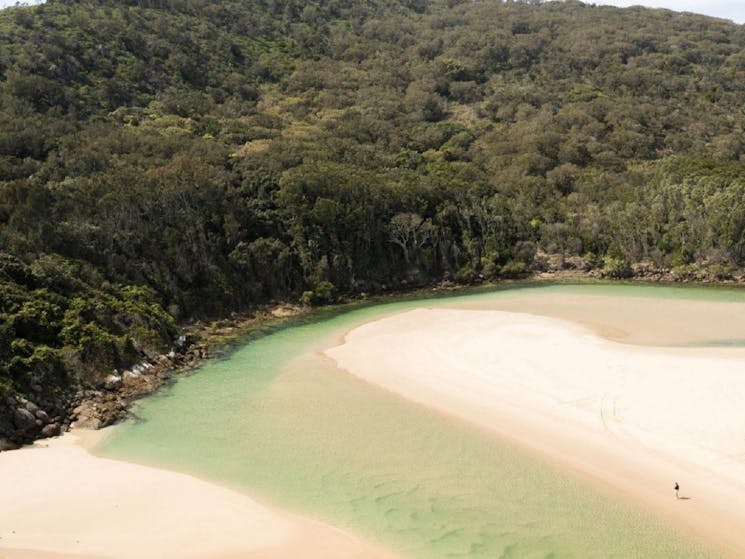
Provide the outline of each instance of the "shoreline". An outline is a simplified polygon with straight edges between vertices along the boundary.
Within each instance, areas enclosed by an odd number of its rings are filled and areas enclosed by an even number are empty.
[[[496,414],[488,415],[490,421],[503,421],[502,425],[497,425],[502,431],[494,430],[495,424],[481,424],[473,417],[469,417],[467,411],[460,410],[456,413],[450,410],[434,406],[429,402],[419,402],[429,407],[433,407],[449,416],[455,415],[479,427],[488,429],[507,440],[515,446],[524,449],[534,456],[548,458],[552,463],[557,464],[560,470],[566,472],[574,469],[573,473],[592,484],[605,489],[609,489],[616,495],[626,501],[639,503],[639,489],[653,496],[662,486],[664,495],[661,499],[651,498],[646,500],[643,504],[648,509],[652,509],[670,518],[668,507],[672,481],[664,475],[653,476],[646,480],[642,480],[630,490],[613,478],[614,476],[622,478],[627,475],[623,468],[610,469],[602,468],[596,471],[576,467],[577,456],[563,456],[559,454],[551,455],[550,445],[567,434],[562,432],[560,421],[564,419],[563,417],[552,416],[548,422],[545,418],[538,418],[537,425],[531,425],[529,414],[526,415],[526,421],[522,429],[515,429],[515,418],[519,416],[520,410],[518,406],[505,416],[501,417]],[[6,543],[0,532],[0,555],[12,559],[56,559],[66,556],[41,555],[39,551],[15,548],[13,554],[9,555],[2,548]],[[693,498],[698,506],[700,492],[700,488],[707,484],[692,485],[688,480],[697,477],[703,477],[703,473],[693,470],[681,473],[679,480],[683,486],[684,496],[691,488],[697,496]],[[579,454],[591,464],[606,464],[610,455],[614,460],[619,458],[623,461],[624,456],[617,456],[612,453],[617,451],[611,448],[605,455],[602,448],[595,455],[591,451],[589,457]],[[681,526],[685,526],[695,530],[701,531],[701,527],[696,518],[692,519],[683,515],[676,518],[673,514],[673,519]],[[578,326],[571,323],[573,330],[581,336],[587,334],[587,326]],[[733,496],[726,493],[727,487],[723,485],[718,504],[725,503],[726,499]],[[726,522],[719,530],[725,539],[729,537],[725,532],[729,531],[736,533]],[[670,466],[663,461],[659,461],[655,463],[659,471],[668,471]],[[546,422],[551,425],[553,421],[556,432],[546,436],[545,429]],[[485,407],[481,405],[470,411],[479,415]],[[294,556],[302,555],[306,552],[305,548],[298,547]],[[14,453],[2,453],[0,457],[0,466],[2,466],[5,455]],[[345,335],[348,341],[355,329]],[[623,447],[623,453],[628,453],[630,447]],[[85,559],[94,559],[95,555],[87,555]],[[220,555],[210,555],[216,559],[223,559]],[[589,436],[594,436],[592,429],[588,429]],[[262,554],[261,557],[275,557],[275,555],[269,555]],[[365,327],[379,321],[375,321],[361,326]],[[448,307],[440,307],[440,310],[448,311]],[[720,539],[717,532],[712,539]],[[92,435],[97,436],[101,434],[100,430]],[[401,395],[399,391],[386,388]],[[388,319],[399,315],[388,315]],[[242,557],[253,557],[253,555],[242,555]],[[368,555],[367,557],[377,557],[380,555]],[[409,397],[410,400],[419,401],[414,398]],[[542,437],[535,438],[536,433]],[[737,550],[744,549],[738,545]],[[50,444],[54,443],[57,439],[53,439]],[[39,446],[48,442],[42,441]],[[719,518],[722,514],[713,516]],[[570,441],[573,445],[577,441]],[[110,558],[98,556],[102,559]],[[709,489],[714,486],[708,485]],[[276,555],[278,558],[284,556]],[[16,452],[23,452],[24,449]],[[81,557],[79,554],[74,557]],[[333,557],[333,555],[323,555]],[[318,559],[322,558],[319,554]],[[233,559],[226,557],[224,559]]]
[[[344,531],[316,520],[267,506],[245,495],[185,474],[95,456],[86,451],[105,435],[105,431],[75,430],[62,436],[0,456],[0,490],[4,504],[0,509],[0,557],[7,559],[157,559],[176,553],[183,559],[291,559],[300,556],[316,559],[363,559],[394,558],[393,554]]]
[[[558,471],[575,475],[587,483],[670,521],[671,525],[694,533],[727,556],[738,557],[745,553],[745,537],[739,528],[745,523],[745,462],[724,458],[728,451],[739,452],[739,431],[722,437],[706,414],[721,414],[717,406],[725,408],[732,418],[738,409],[729,403],[716,402],[685,414],[685,401],[678,407],[675,378],[683,373],[684,390],[696,390],[696,366],[683,370],[683,359],[674,360],[681,351],[704,364],[736,358],[734,364],[743,365],[745,350],[697,348],[681,349],[628,346],[598,337],[584,326],[535,315],[438,308],[404,312],[365,324],[348,332],[342,345],[324,351],[341,369],[404,398],[485,429],[515,447],[555,465]],[[659,383],[634,374],[635,367],[664,364],[668,358],[678,366]],[[581,379],[599,358],[607,370],[621,375],[620,381],[605,373],[588,384]],[[686,429],[696,430],[699,417],[710,429],[686,441]],[[707,373],[709,378],[729,375],[733,369],[723,366]],[[699,447],[708,441],[720,447],[715,455],[708,454]],[[683,499],[676,501],[671,488],[676,481],[681,482]],[[692,394],[705,398],[710,387],[706,383]],[[506,336],[503,346],[496,340],[495,328]],[[663,395],[662,411],[655,411],[655,399]],[[686,425],[677,432],[675,422],[682,416]],[[510,386],[513,376],[522,379],[519,387]],[[588,351],[587,360],[578,355],[580,351]],[[536,346],[536,342],[549,342],[549,347]],[[705,467],[713,460],[718,461],[713,469]],[[515,374],[499,374],[504,369],[513,370]],[[566,349],[572,338],[580,342]],[[516,319],[520,325],[510,333]],[[552,378],[557,367],[563,370]],[[505,359],[501,352],[513,354]]]
[[[299,316],[330,309],[353,309],[356,304],[380,304],[413,297],[447,296],[527,284],[578,283],[637,284],[723,288],[738,289],[745,283],[745,275],[726,280],[717,280],[712,278],[694,279],[677,276],[670,271],[639,269],[632,277],[620,279],[603,278],[598,270],[563,269],[551,269],[516,278],[463,284],[443,282],[417,287],[407,287],[378,294],[358,294],[333,305],[317,307],[300,306],[287,302],[265,307],[206,324],[200,321],[180,327],[184,344],[170,352],[132,366],[128,370],[107,375],[97,386],[79,390],[66,406],[64,412],[52,417],[32,403],[17,399],[7,409],[23,408],[30,413],[29,419],[36,422],[29,431],[19,434],[16,440],[0,438],[0,452],[17,449],[34,442],[66,432],[73,426],[96,429],[115,424],[129,417],[131,406],[137,401],[157,392],[180,375],[194,371],[204,362],[229,352],[236,343],[265,328],[281,327],[283,322]]]
[[[29,428],[24,431],[19,430],[15,438],[0,438],[0,456],[5,451],[17,450],[37,442],[61,435],[76,427],[86,429],[98,430],[118,423],[128,418],[133,404],[142,399],[154,394],[174,381],[178,376],[192,372],[205,362],[223,355],[231,350],[237,342],[265,328],[273,328],[292,318],[306,314],[310,309],[288,304],[280,304],[268,309],[263,309],[207,324],[199,322],[181,328],[181,335],[170,351],[144,360],[123,371],[115,371],[103,378],[97,385],[81,389],[67,399],[62,411],[56,415],[48,414],[32,402],[16,397],[7,402],[10,415],[14,408],[22,409],[24,414],[29,415]]]

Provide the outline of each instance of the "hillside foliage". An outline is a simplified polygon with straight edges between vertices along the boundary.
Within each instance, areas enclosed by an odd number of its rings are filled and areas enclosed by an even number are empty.
[[[726,21],[663,10],[591,6],[575,2],[519,2],[444,0],[51,0],[44,5],[0,10],[0,390],[59,399],[67,387],[93,384],[100,375],[169,346],[177,323],[193,317],[216,317],[277,299],[324,303],[345,295],[446,280],[464,282],[518,275],[542,267],[546,253],[568,263],[575,257],[616,277],[628,274],[632,264],[643,263],[691,274],[704,268],[723,278],[745,265],[745,28]]]

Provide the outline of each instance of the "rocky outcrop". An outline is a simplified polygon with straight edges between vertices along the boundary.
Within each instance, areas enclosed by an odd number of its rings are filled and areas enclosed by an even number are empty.
[[[207,345],[196,335],[180,336],[175,342],[172,350],[153,359],[146,359],[124,371],[114,371],[103,378],[98,386],[71,394],[65,399],[67,403],[60,407],[41,401],[37,402],[10,396],[0,403],[0,451],[11,450],[40,438],[56,436],[67,430],[72,426],[95,429],[110,425],[127,417],[129,405],[134,400],[155,391],[166,383],[175,373],[195,366],[210,355]]]
[[[14,449],[41,436],[45,433],[50,433],[54,430],[46,428],[52,424],[57,424],[57,433],[61,429],[60,424],[61,417],[60,411],[46,402],[38,403],[22,398],[7,397],[0,407],[0,451]]]
[[[63,398],[64,404],[59,407],[45,401],[34,401],[13,397],[0,400],[0,451],[11,450],[40,438],[56,436],[67,430],[72,426],[96,429],[106,427],[127,417],[130,404],[135,400],[154,392],[167,383],[175,374],[195,368],[204,360],[209,358],[222,348],[228,346],[243,333],[268,320],[281,320],[285,317],[304,312],[302,308],[283,306],[281,313],[275,314],[269,309],[261,315],[238,316],[208,325],[194,324],[187,328],[187,332],[175,339],[170,352],[154,356],[143,356],[143,360],[122,371],[115,370],[104,376],[96,386],[70,393]]]
[[[95,390],[89,390],[78,393],[70,406],[69,417],[71,426],[94,429],[106,427],[127,417],[130,403],[134,400],[152,393],[164,385],[176,373],[194,367],[210,355],[205,344],[201,342],[197,336],[179,336],[175,343],[173,349],[167,353],[138,363],[123,371],[115,371],[105,377]]]

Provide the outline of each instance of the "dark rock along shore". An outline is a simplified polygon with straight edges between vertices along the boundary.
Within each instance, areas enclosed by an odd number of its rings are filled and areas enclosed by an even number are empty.
[[[143,360],[124,371],[113,371],[99,382],[97,386],[72,392],[65,398],[62,406],[52,404],[41,399],[37,402],[12,396],[0,404],[0,451],[16,449],[39,439],[57,436],[73,427],[100,429],[126,419],[129,415],[129,408],[134,401],[153,393],[162,387],[177,374],[193,370],[204,361],[221,353],[238,339],[260,326],[281,322],[297,315],[308,312],[309,308],[286,304],[281,304],[268,308],[261,309],[254,313],[239,315],[207,325],[198,323],[185,327],[182,335],[175,340],[169,352],[154,356],[143,356]]]
[[[0,451],[15,449],[41,438],[56,436],[73,426],[97,429],[113,424],[127,417],[129,405],[135,400],[152,393],[164,385],[174,374],[193,368],[210,355],[207,342],[197,335],[180,336],[175,342],[172,350],[155,358],[146,359],[122,372],[114,371],[94,388],[74,392],[67,397],[63,406],[56,406],[42,400],[37,402],[10,396],[0,407]]]

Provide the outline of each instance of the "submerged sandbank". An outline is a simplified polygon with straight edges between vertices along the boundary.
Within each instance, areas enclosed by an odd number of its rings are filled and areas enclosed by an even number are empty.
[[[407,398],[477,423],[560,465],[691,528],[733,556],[745,554],[745,466],[745,422],[740,409],[745,397],[745,352],[741,349],[665,349],[622,345],[605,340],[576,325],[548,318],[507,312],[441,309],[419,309],[368,323],[349,332],[343,345],[326,351],[344,369]],[[682,485],[684,500],[676,500],[671,489],[676,480]]]
[[[449,307],[474,310],[496,310],[529,314],[560,319],[585,326],[601,337],[626,344],[652,346],[696,346],[745,347],[745,301],[742,291],[713,287],[704,288],[654,285],[614,285],[590,284],[586,285],[563,285],[532,287],[502,292],[502,297],[492,294],[463,298],[445,304]]]
[[[391,555],[331,526],[264,506],[241,494],[187,475],[93,456],[80,443],[91,434],[80,432],[0,455],[0,492],[3,504],[0,508],[0,556],[4,559],[151,559],[174,556],[183,559],[318,558],[377,558]]]

